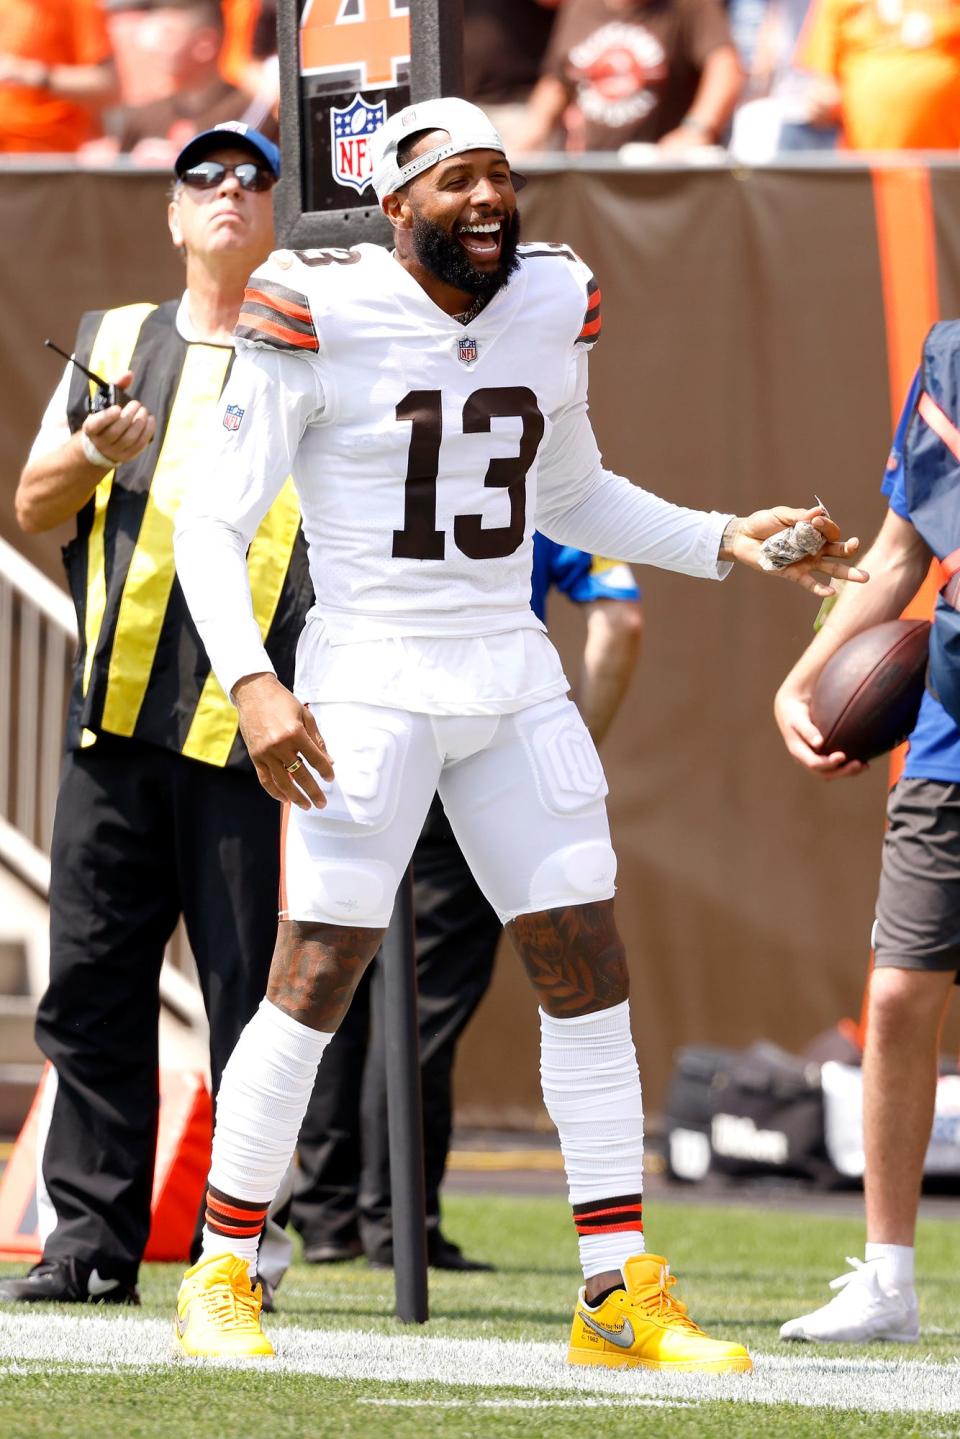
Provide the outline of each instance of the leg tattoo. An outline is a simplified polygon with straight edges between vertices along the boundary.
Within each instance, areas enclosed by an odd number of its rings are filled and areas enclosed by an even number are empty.
[[[279,926],[267,989],[267,999],[292,1018],[315,1030],[332,1034],[342,1021],[361,976],[381,945],[383,929],[351,928],[316,922],[282,921]]]
[[[629,983],[624,947],[614,923],[612,899],[521,915],[507,925],[508,933],[528,972],[543,1011],[557,1018],[572,1018],[616,1006],[628,997]]]

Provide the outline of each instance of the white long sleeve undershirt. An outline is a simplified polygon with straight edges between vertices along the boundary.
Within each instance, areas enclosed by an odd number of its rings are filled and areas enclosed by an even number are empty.
[[[232,436],[218,426],[209,452],[197,458],[204,482],[194,485],[177,518],[175,549],[178,574],[192,614],[215,671],[227,694],[243,675],[273,671],[254,616],[244,556],[253,533],[290,471],[295,471],[305,516],[312,514],[308,534],[323,535],[322,490],[312,494],[314,473],[298,453],[309,426],[328,423],[321,368],[312,362],[307,375],[302,357],[256,350],[239,356],[233,379],[244,385],[240,396],[247,416],[242,437]],[[553,417],[553,429],[539,461],[535,527],[558,542],[635,563],[650,564],[698,577],[722,579],[731,566],[717,561],[721,538],[731,515],[687,509],[671,503],[604,469],[587,412],[585,358],[570,402]],[[381,634],[424,634],[435,599],[426,587],[419,627],[412,626],[409,615],[392,615],[387,607],[371,608],[359,617],[380,627]],[[434,628],[437,635],[475,637],[484,632],[475,615],[462,612],[462,631],[448,592]],[[489,634],[528,620],[529,591],[490,619]]]

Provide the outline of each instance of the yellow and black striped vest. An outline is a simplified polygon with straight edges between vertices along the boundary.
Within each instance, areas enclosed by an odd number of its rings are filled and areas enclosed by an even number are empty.
[[[216,413],[215,407],[234,357],[230,347],[184,341],[176,329],[177,300],[160,305],[138,304],[83,316],[74,354],[93,371],[109,379],[130,368],[134,373],[132,392],[158,420],[154,441],[136,458],[107,473],[77,517],[77,534],[63,554],[77,613],[80,639],[69,711],[67,743],[71,749],[92,742],[98,732],[140,739],[217,766],[250,766],[233,707],[214,676],[176,578],[172,543],[176,514],[187,483],[198,483],[194,460]],[[289,479],[249,545],[248,564],[254,607],[267,650],[282,682],[292,686],[296,643],[313,597],[296,493]],[[75,369],[67,408],[72,432],[83,425],[92,385]]]

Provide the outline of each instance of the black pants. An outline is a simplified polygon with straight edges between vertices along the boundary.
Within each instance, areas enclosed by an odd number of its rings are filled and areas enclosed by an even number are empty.
[[[378,957],[364,977],[341,1027],[325,1052],[301,1132],[291,1220],[307,1244],[360,1239],[369,1258],[387,1258],[392,1241],[382,974]],[[414,901],[424,1128],[428,1241],[434,1242],[439,1230],[439,1190],[446,1164],[452,1124],[452,1073],[457,1042],[489,985],[502,926],[478,888],[457,845],[439,800],[435,798],[414,854]]]
[[[210,1056],[214,1093],[237,1038],[264,994],[276,934],[280,809],[251,774],[226,771],[136,741],[102,736],[93,747],[67,755],[57,805],[52,846],[50,983],[38,1009],[37,1041],[58,1072],[56,1094],[42,1156],[43,1181],[58,1221],[44,1248],[46,1258],[74,1256],[96,1266],[102,1275],[134,1281],[148,1236],[158,1114],[158,983],[165,945],[182,913],[197,964],[210,1027]]]

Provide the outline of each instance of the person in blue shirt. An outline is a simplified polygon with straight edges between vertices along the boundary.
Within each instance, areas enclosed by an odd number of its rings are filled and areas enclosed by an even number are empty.
[[[933,1122],[940,1028],[960,967],[960,728],[930,692],[924,694],[902,775],[890,795],[874,931],[875,967],[870,981],[865,1051],[863,1056],[866,1234],[865,1260],[836,1283],[838,1295],[819,1310],[783,1324],[781,1337],[829,1342],[914,1341],[920,1336],[914,1280],[914,1241],[923,1166]],[[861,564],[871,577],[868,585],[845,585],[825,624],[779,688],[774,713],[789,753],[813,774],[827,780],[850,778],[866,767],[841,753],[821,754],[822,738],[809,716],[812,691],[827,660],[849,638],[870,626],[899,617],[925,578],[934,555],[911,518],[908,431],[921,398],[920,374],[911,387],[897,428],[882,487],[889,506],[879,534]]]
[[[639,656],[643,624],[640,594],[629,565],[559,544],[536,533],[533,554],[531,608],[545,624],[548,594],[555,589],[576,604],[586,606],[586,635],[580,674],[574,684],[573,695],[595,743],[599,744],[611,724]]]
[[[317,1263],[342,1261],[365,1254],[374,1265],[391,1265],[393,1258],[383,1014],[383,983],[378,962],[366,972],[344,1020],[326,1052],[300,1135],[289,1219],[304,1241],[304,1259]],[[414,853],[414,906],[424,1132],[428,1260],[433,1267],[462,1270],[490,1268],[469,1258],[441,1233],[439,1191],[446,1165],[452,1125],[452,1076],[457,1042],[490,984],[502,926],[478,887],[460,851],[439,800],[436,796]],[[639,656],[643,625],[640,595],[629,567],[535,536],[531,605],[543,621],[549,592],[559,591],[586,610],[586,635],[580,671],[572,694],[596,743],[610,726]]]

